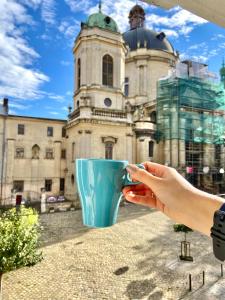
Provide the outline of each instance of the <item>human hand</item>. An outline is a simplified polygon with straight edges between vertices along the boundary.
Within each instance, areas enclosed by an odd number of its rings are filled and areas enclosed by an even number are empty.
[[[189,194],[196,193],[196,189],[187,181],[173,168],[162,165],[156,163],[148,162],[143,163],[145,170],[141,169],[134,165],[128,165],[127,169],[132,179],[142,182],[142,183],[138,185],[128,186],[123,189],[123,193],[126,199],[131,202],[155,208],[167,214],[165,210],[165,206],[168,209],[178,210],[182,209],[183,201],[186,201]]]

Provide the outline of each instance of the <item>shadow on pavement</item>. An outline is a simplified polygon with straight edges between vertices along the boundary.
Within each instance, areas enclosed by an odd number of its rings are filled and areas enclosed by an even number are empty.
[[[42,231],[40,241],[40,247],[48,246],[52,244],[57,243],[71,239],[76,238],[85,234],[91,230],[94,230],[91,228],[85,227],[82,222],[81,210],[77,210],[75,211],[61,212],[44,214],[40,215],[40,223],[42,227]],[[119,223],[133,219],[137,218],[150,213],[154,211],[147,208],[131,204],[125,204],[124,206],[120,207],[119,212],[117,223]]]

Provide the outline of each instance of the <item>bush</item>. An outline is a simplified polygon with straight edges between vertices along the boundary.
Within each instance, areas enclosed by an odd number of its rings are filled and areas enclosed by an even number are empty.
[[[8,211],[4,212],[0,218],[0,273],[4,273],[21,267],[34,265],[42,259],[42,253],[37,252],[38,240],[40,233],[39,227],[38,216],[37,212],[31,208],[25,208],[22,206],[17,212],[15,208]]]

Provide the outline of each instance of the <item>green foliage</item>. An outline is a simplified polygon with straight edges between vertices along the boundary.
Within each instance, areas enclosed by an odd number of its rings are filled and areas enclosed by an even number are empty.
[[[39,228],[38,215],[36,211],[31,208],[26,208],[22,206],[17,212],[15,208],[9,210],[4,212],[0,217],[0,273],[4,273],[21,267],[34,265],[42,260],[42,253],[37,252],[38,240],[40,233]]]
[[[183,232],[185,233],[193,231],[192,229],[188,227],[183,224],[174,224],[173,227],[174,231],[177,232]]]

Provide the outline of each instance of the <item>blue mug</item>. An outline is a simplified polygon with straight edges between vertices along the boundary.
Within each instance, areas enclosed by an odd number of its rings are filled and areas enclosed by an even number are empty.
[[[122,195],[122,188],[125,186],[139,184],[139,182],[132,182],[126,169],[129,161],[118,160],[96,159],[76,159],[76,179],[82,210],[83,224],[90,227],[106,227],[111,226],[116,223],[119,205]],[[141,165],[136,165],[141,168],[145,168]]]

